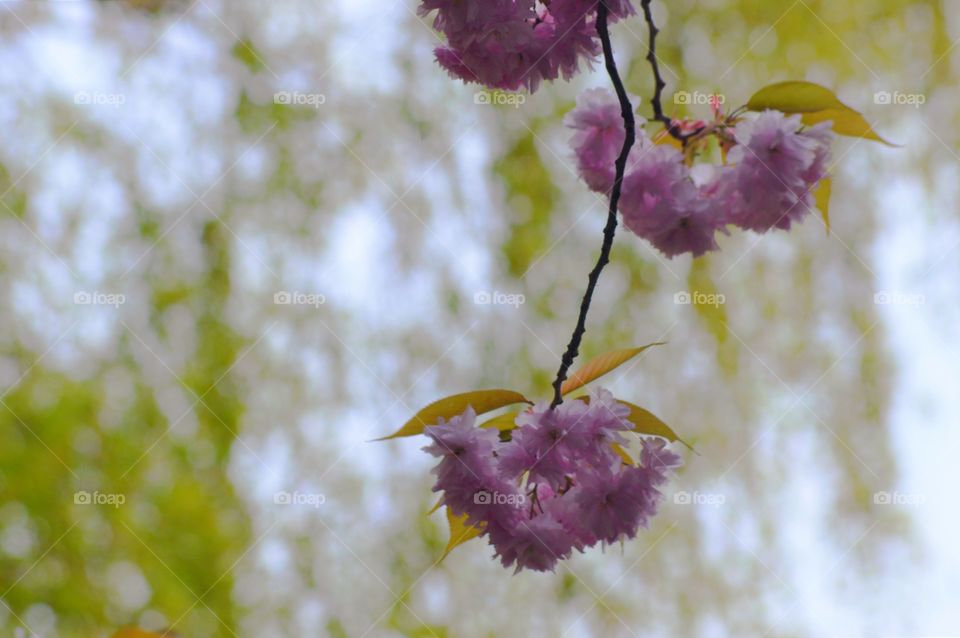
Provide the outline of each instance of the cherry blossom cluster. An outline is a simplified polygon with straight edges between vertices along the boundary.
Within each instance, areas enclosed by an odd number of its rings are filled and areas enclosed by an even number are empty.
[[[699,164],[689,167],[684,154],[674,146],[655,144],[642,128],[646,121],[637,117],[637,140],[628,158],[619,207],[626,228],[648,241],[668,257],[690,252],[696,257],[717,248],[715,236],[729,225],[758,232],[789,228],[813,209],[815,188],[826,175],[833,135],[830,121],[804,128],[799,115],[788,116],[780,112],[768,110],[728,127],[718,126],[715,131],[722,143],[729,148],[725,165]],[[605,89],[591,89],[580,95],[576,108],[566,117],[566,124],[576,131],[571,141],[581,177],[593,191],[608,195],[615,178],[615,162],[623,145],[625,133],[617,96]]]
[[[652,437],[643,437],[639,464],[626,463],[614,446],[628,444],[623,434],[632,429],[628,408],[615,400],[607,390],[594,390],[588,400],[571,400],[552,409],[544,402],[519,414],[510,441],[501,441],[497,429],[476,427],[474,410],[424,429],[433,444],[423,449],[441,459],[434,469],[437,478],[433,491],[442,492],[442,503],[485,534],[504,566],[541,571],[552,570],[557,562],[600,542],[607,543],[634,537],[656,512],[661,496],[658,488],[668,480],[668,471],[680,465],[680,457],[669,450],[665,441]]]
[[[599,0],[552,0],[545,2],[530,0],[485,0],[481,2],[458,0],[423,0],[418,10],[424,17],[436,9],[434,27],[446,37],[446,45],[434,49],[437,62],[454,77],[498,89],[513,90],[524,88],[534,92],[542,80],[552,81],[561,76],[568,80],[579,70],[581,60],[592,61],[600,51],[595,22]],[[635,13],[629,0],[606,0],[610,19],[615,20]]]

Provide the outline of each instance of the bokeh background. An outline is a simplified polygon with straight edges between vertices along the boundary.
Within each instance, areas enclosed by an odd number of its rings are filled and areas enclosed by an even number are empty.
[[[607,85],[600,68],[507,104],[488,104],[432,64],[437,37],[411,0],[3,0],[0,4],[0,518],[0,635],[106,637],[122,626],[173,627],[185,637],[232,636],[960,636],[957,465],[960,362],[960,239],[957,110],[960,88],[960,8],[954,0],[708,0],[655,3],[670,112],[707,115],[706,104],[676,105],[673,92],[722,93],[733,108],[761,86],[783,79],[807,79],[831,87],[902,149],[846,138],[837,145],[830,234],[815,215],[788,234],[732,234],[708,260],[664,259],[633,235],[620,234],[590,315],[584,355],[663,339],[670,342],[610,376],[614,393],[652,409],[694,445],[653,526],[635,541],[573,557],[551,574],[509,575],[477,540],[435,565],[448,537],[442,511],[431,515],[431,460],[414,439],[369,444],[438,396],[480,387],[508,387],[546,397],[600,241],[605,205],[576,180],[561,118],[584,87]],[[635,18],[613,27],[616,51],[632,93],[650,96],[644,24]],[[675,295],[688,290],[721,294],[723,305],[678,305]]]

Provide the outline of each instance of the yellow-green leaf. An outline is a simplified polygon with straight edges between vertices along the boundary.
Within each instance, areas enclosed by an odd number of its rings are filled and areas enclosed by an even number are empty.
[[[833,92],[822,86],[813,83],[801,81],[787,81],[773,84],[759,90],[747,101],[747,108],[754,111],[761,111],[767,109],[779,110],[785,113],[806,113],[846,107]]]
[[[488,428],[489,427],[495,428],[501,431],[510,430],[516,428],[515,419],[520,413],[520,411],[508,411],[508,412],[490,419],[481,424],[480,427]]]
[[[599,356],[589,361],[571,375],[561,386],[561,393],[565,395],[608,373],[652,346],[663,345],[664,342],[657,342],[636,348],[612,351]]]
[[[450,539],[438,563],[446,558],[453,549],[462,544],[480,535],[483,531],[466,523],[467,515],[459,516],[451,512],[448,506],[446,509],[448,525],[450,530]]]
[[[640,434],[658,436],[673,442],[679,442],[694,452],[693,447],[684,441],[667,425],[652,413],[645,409],[633,403],[619,399],[614,400],[628,408],[630,412],[626,418],[634,425],[634,431]],[[614,451],[626,461],[632,464],[632,459],[626,451],[614,443]],[[589,403],[590,397],[584,396],[577,399]]]
[[[499,389],[473,391],[449,396],[434,402],[419,411],[398,430],[395,433],[375,440],[383,440],[420,434],[426,426],[436,424],[439,418],[449,419],[462,413],[471,406],[478,415],[509,405],[523,402],[530,403],[522,394],[512,391]]]
[[[880,142],[888,146],[897,146],[878,135],[864,117],[858,112],[848,107],[834,109],[828,109],[816,112],[802,113],[801,118],[806,125],[811,125],[826,121],[832,121],[834,132],[840,135],[862,138]]]
[[[634,460],[624,448],[617,443],[613,443],[612,447],[614,451],[621,459],[624,465],[630,466],[634,465]]]
[[[644,434],[662,437],[672,442],[679,442],[692,450],[693,448],[679,437],[671,428],[655,415],[647,410],[639,406],[624,400],[617,399],[617,401],[630,409],[630,414],[626,417],[634,426],[634,431]]]
[[[829,236],[830,230],[829,205],[832,192],[832,179],[828,177],[822,180],[815,194],[816,205],[821,214],[826,227],[826,231]]]
[[[665,129],[664,129],[657,133],[653,137],[653,142],[657,145],[664,145],[671,146],[679,150],[683,151],[683,145],[681,141],[677,139]]]
[[[826,121],[832,121],[834,132],[840,135],[874,140],[891,146],[895,146],[878,135],[859,112],[845,104],[830,90],[814,83],[801,81],[789,81],[772,84],[759,90],[748,101],[747,108],[754,111],[761,111],[771,109],[790,114],[802,114],[803,123],[810,125]]]
[[[135,628],[125,628],[113,634],[112,638],[159,638],[170,637],[172,638],[177,635],[169,631],[165,631],[161,633],[150,632]]]

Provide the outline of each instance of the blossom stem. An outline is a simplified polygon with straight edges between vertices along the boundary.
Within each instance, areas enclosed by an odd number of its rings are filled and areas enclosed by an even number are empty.
[[[578,320],[570,341],[562,358],[560,367],[553,385],[554,397],[551,405],[552,409],[563,402],[561,388],[569,370],[579,353],[579,348],[586,329],[586,320],[598,280],[609,259],[617,226],[617,213],[623,179],[629,153],[635,141],[635,122],[632,106],[618,71],[613,54],[608,25],[608,8],[605,0],[600,0],[596,20],[596,29],[601,41],[606,69],[616,92],[621,109],[621,116],[624,122],[625,138],[619,155],[615,163],[615,178],[610,194],[607,220],[603,233],[603,240],[600,254],[597,263],[588,275],[588,285],[581,302]]]
[[[665,127],[668,133],[686,146],[688,140],[701,132],[703,128],[686,133],[682,133],[679,127],[674,123],[673,119],[665,114],[662,107],[662,93],[666,85],[660,72],[659,63],[656,53],[656,38],[659,32],[653,18],[651,6],[652,0],[641,0],[641,8],[648,27],[648,50],[646,58],[652,69],[654,77],[654,92],[650,102],[654,112],[654,120],[661,122]]]

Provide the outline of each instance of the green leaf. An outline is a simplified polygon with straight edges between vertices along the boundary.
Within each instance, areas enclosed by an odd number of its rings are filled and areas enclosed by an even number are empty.
[[[694,450],[690,445],[678,437],[678,436],[669,426],[651,412],[639,406],[624,400],[617,399],[617,401],[630,409],[630,415],[626,418],[635,426],[633,431],[644,434],[662,437],[672,442],[679,442],[691,450]]]
[[[863,138],[879,142],[892,147],[899,146],[884,139],[875,132],[862,114],[848,107],[838,109],[830,109],[802,114],[801,119],[806,125],[811,125],[826,121],[833,121],[833,131],[840,135]]]
[[[825,121],[832,121],[834,132],[840,135],[874,140],[890,146],[896,146],[879,136],[860,113],[845,104],[829,89],[813,83],[801,81],[788,81],[773,84],[759,90],[747,101],[747,108],[753,111],[776,110],[789,114],[802,114],[803,123],[810,125]]]
[[[612,443],[612,447],[614,451],[621,459],[623,464],[629,466],[633,466],[635,463],[633,459],[629,454],[623,447],[616,443]]]
[[[459,516],[451,512],[448,506],[446,509],[448,525],[450,530],[450,539],[439,560],[438,563],[445,559],[454,548],[480,535],[483,531],[466,523],[467,515]]]
[[[815,194],[815,199],[816,205],[821,214],[826,227],[826,231],[829,236],[830,230],[829,205],[832,192],[832,179],[828,177],[822,180]]]
[[[806,113],[846,107],[833,92],[822,86],[813,83],[800,81],[787,81],[773,84],[763,88],[756,92],[747,102],[747,108],[754,111],[760,111],[768,109],[778,110],[787,113]]]
[[[515,420],[520,413],[520,411],[509,411],[501,415],[492,418],[479,425],[485,428],[492,427],[502,431],[514,429],[516,427]]]
[[[566,395],[603,376],[652,346],[662,345],[666,342],[655,342],[641,347],[608,352],[589,361],[571,375],[561,386],[561,395]]]
[[[530,403],[522,394],[513,391],[501,389],[473,391],[449,396],[434,402],[419,411],[398,430],[392,434],[375,440],[384,440],[421,434],[426,426],[436,424],[439,418],[448,419],[461,414],[470,406],[479,415],[509,405],[523,402]]]

